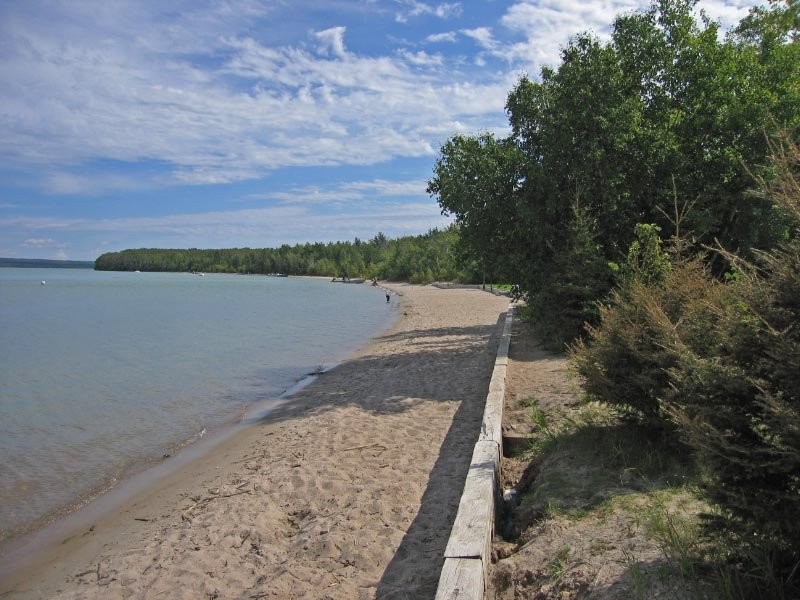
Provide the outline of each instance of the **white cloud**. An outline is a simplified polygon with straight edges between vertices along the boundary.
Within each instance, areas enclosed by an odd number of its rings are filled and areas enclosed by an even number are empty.
[[[560,52],[574,36],[586,32],[591,32],[602,40],[609,40],[614,19],[619,15],[650,8],[650,2],[646,0],[593,0],[589,2],[582,0],[538,0],[518,2],[510,5],[499,21],[511,34],[522,37],[522,41],[506,41],[499,43],[480,28],[471,34],[490,54],[513,64],[523,63],[532,66],[531,72],[538,72],[543,65],[557,66],[560,61]],[[697,15],[704,9],[710,18],[719,20],[724,30],[730,28],[746,15],[753,3],[749,0],[705,0],[696,6]]]
[[[314,33],[314,35],[321,42],[320,47],[320,51],[325,55],[331,55],[342,58],[346,53],[344,45],[344,35],[346,28],[342,26],[338,26]]]
[[[397,196],[425,194],[427,183],[423,180],[399,181],[380,179],[369,181],[361,181],[351,182],[341,185],[345,189],[349,189],[376,194],[380,196]]]
[[[408,62],[417,66],[439,66],[443,64],[444,60],[443,56],[440,54],[429,54],[424,51],[413,52],[406,50],[401,50],[400,55]]]
[[[701,4],[697,6],[695,11],[698,15],[703,10],[711,19],[719,22],[723,30],[727,30],[736,26],[742,19],[748,15],[750,9],[754,7],[756,3],[750,0],[704,0]]]
[[[0,158],[9,166],[42,172],[38,185],[52,194],[98,193],[146,185],[152,173],[136,177],[96,175],[91,163],[98,158],[125,163],[152,162],[168,168],[172,182],[201,184],[234,182],[261,177],[273,170],[289,166],[371,164],[399,157],[432,156],[440,139],[429,134],[434,124],[456,120],[475,129],[504,123],[503,106],[509,80],[501,74],[466,83],[463,73],[452,70],[420,71],[419,67],[437,67],[446,63],[443,55],[403,50],[384,55],[363,55],[347,50],[345,27],[339,26],[312,33],[313,49],[300,44],[270,46],[266,40],[239,36],[221,8],[219,28],[199,10],[168,26],[137,4],[122,2],[121,15],[132,27],[128,32],[104,10],[82,14],[80,19],[58,29],[44,27],[45,20],[23,19],[0,26],[9,51],[0,56],[0,104],[11,117],[0,122]],[[455,13],[457,4],[426,5],[433,15]],[[194,43],[187,29],[196,25],[201,42]],[[170,52],[170,39],[191,54]],[[261,3],[249,2],[253,14],[265,9]]]
[[[426,14],[435,16],[444,19],[460,16],[462,12],[461,2],[447,3],[443,3],[436,5],[429,4],[415,0],[398,0],[398,3],[404,8],[396,13],[396,20],[401,23],[406,23],[409,19],[421,16]]]
[[[44,248],[53,248],[51,247],[60,248],[65,246],[57,242],[51,238],[28,238],[23,241],[23,245],[27,247]]]
[[[126,240],[135,239],[139,245],[157,247],[275,247],[285,243],[292,244],[305,242],[311,239],[318,241],[330,241],[351,239],[355,237],[368,238],[380,231],[391,237],[422,232],[434,227],[445,227],[451,220],[441,216],[438,206],[433,202],[365,202],[345,212],[325,214],[311,210],[312,204],[287,204],[271,207],[231,211],[180,214],[158,217],[94,219],[19,218],[14,220],[16,227],[29,230],[52,230],[60,232],[61,236],[74,235],[98,241],[94,247],[116,250],[128,247]],[[0,219],[0,226],[8,226],[8,220]],[[116,246],[109,243],[109,239],[115,240]]]
[[[98,196],[113,191],[124,190],[128,191],[139,190],[152,186],[153,181],[146,181],[131,175],[116,175],[104,173],[98,174],[83,174],[64,171],[54,171],[45,174],[41,179],[41,188],[49,194],[58,195],[69,195]]]
[[[478,28],[461,30],[461,33],[477,42],[480,47],[487,50],[495,50],[498,46],[498,42],[494,39],[491,28],[487,27],[480,27]]]
[[[356,181],[340,183],[325,187],[318,185],[311,185],[296,187],[283,191],[273,191],[247,196],[251,200],[273,200],[288,203],[299,203],[360,202],[366,200],[373,202],[383,202],[385,198],[396,197],[426,198],[427,181],[421,180],[397,181],[382,179],[376,179],[369,181]]]
[[[425,40],[426,42],[435,43],[452,43],[456,41],[457,34],[453,31],[448,32],[444,32],[436,34],[432,34],[426,37]]]
[[[437,17],[445,19],[457,16],[461,16],[462,10],[461,3],[457,2],[455,3],[445,3],[437,5],[434,11],[434,13]]]

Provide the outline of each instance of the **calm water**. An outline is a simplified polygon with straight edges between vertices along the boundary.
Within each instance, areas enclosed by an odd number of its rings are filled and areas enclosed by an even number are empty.
[[[279,395],[309,373],[337,362],[389,325],[392,315],[381,291],[367,286],[334,284],[318,280],[251,276],[97,272],[88,270],[0,268],[0,539],[87,496],[133,468],[156,459],[206,430],[241,417],[248,404]]]

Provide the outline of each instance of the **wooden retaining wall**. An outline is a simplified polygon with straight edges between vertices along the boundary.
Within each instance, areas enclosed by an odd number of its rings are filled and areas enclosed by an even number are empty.
[[[495,518],[495,506],[499,493],[499,471],[502,454],[502,417],[513,311],[513,307],[509,305],[491,379],[478,441],[475,445],[467,477],[450,537],[445,552],[445,559],[436,594],[435,600],[480,600],[484,598],[489,565],[491,560],[491,547]]]

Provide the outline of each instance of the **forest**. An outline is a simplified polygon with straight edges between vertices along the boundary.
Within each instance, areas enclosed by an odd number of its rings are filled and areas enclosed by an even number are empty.
[[[800,598],[800,242],[800,5],[792,0],[773,0],[767,7],[756,7],[728,33],[696,11],[694,1],[656,0],[648,10],[617,16],[608,42],[588,33],[577,34],[563,50],[558,68],[543,68],[538,79],[522,76],[506,98],[510,135],[454,135],[442,147],[427,189],[457,224],[466,256],[515,285],[516,294],[526,301],[526,312],[543,344],[568,353],[583,382],[586,399],[610,406],[675,452],[692,457],[698,474],[693,484],[713,509],[703,519],[705,542],[696,559],[707,573],[721,573],[720,598]]]
[[[188,249],[184,250],[164,249],[135,249],[103,254],[95,260],[96,270],[153,271],[178,272],[183,271],[294,275],[375,278],[416,283],[427,283],[435,281],[478,281],[479,265],[460,253],[459,236],[455,226],[443,230],[434,229],[423,235],[390,239],[380,233],[367,242],[357,238],[352,242],[309,243],[292,246],[283,245],[278,248]]]

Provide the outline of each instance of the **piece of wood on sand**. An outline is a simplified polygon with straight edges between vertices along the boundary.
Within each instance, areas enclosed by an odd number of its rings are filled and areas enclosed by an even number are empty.
[[[479,440],[480,441],[492,441],[502,446],[503,439],[502,426],[504,395],[504,391],[492,391],[487,396]]]
[[[495,499],[499,462],[499,445],[493,441],[479,441],[476,445],[453,527],[445,552],[445,558],[468,558],[481,559],[485,573],[490,561],[491,545],[495,515]]]
[[[452,558],[446,558],[444,564],[435,600],[478,600],[483,598],[485,589],[483,562],[478,559]]]

